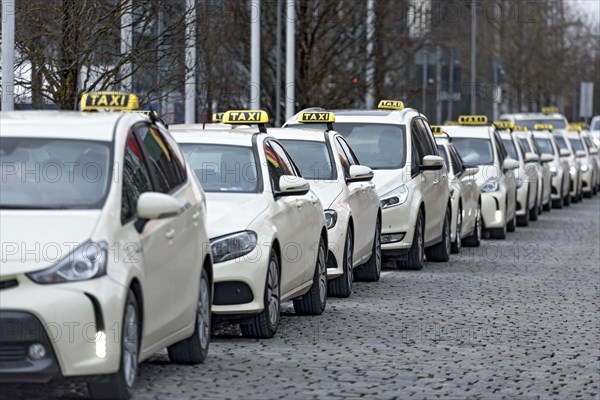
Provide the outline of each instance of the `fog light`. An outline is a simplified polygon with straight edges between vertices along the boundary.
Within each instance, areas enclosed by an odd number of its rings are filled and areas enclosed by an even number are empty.
[[[44,346],[42,344],[38,343],[33,343],[35,344],[30,345],[28,351],[29,358],[33,360],[39,360],[45,357],[46,355],[46,350]]]
[[[497,210],[495,213],[495,216],[496,222],[501,222],[502,218],[502,212],[501,210]]]
[[[382,234],[381,237],[381,242],[382,244],[393,243],[402,241],[405,235],[405,233],[399,233],[397,234]]]
[[[100,331],[96,333],[96,356],[99,358],[105,358],[107,354],[106,351],[106,336],[104,332]]]

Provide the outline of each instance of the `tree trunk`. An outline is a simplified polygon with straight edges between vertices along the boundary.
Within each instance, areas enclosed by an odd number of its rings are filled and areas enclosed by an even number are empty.
[[[60,44],[59,78],[61,82],[58,92],[57,104],[59,109],[64,110],[75,110],[78,106],[78,76],[79,72],[78,53],[79,43],[78,10],[81,6],[77,0],[63,0],[62,5],[62,28]]]

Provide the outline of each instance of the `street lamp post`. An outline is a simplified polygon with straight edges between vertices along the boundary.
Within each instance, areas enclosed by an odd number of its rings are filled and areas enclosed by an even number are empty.
[[[295,112],[295,22],[296,18],[295,7],[295,0],[287,0],[287,9],[286,16],[287,20],[286,27],[286,119],[292,118]]]
[[[2,40],[1,49],[2,59],[1,63],[2,69],[2,111],[10,111],[14,110],[14,28],[15,30],[14,21],[15,7],[14,0],[2,0]]]
[[[476,114],[476,85],[475,87],[476,79],[476,65],[477,50],[476,46],[477,24],[477,14],[476,10],[477,4],[477,0],[471,0],[471,70],[470,105],[470,111],[472,115]]]
[[[261,13],[260,6],[261,8],[260,0],[251,0],[251,71],[250,104],[250,108],[256,110],[260,108],[260,21]]]

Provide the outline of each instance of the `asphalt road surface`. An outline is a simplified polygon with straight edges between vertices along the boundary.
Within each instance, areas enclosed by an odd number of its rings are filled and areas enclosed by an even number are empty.
[[[379,283],[357,283],[350,299],[329,299],[326,313],[319,317],[296,317],[290,304],[285,304],[280,330],[273,340],[249,340],[241,338],[237,328],[220,324],[214,330],[209,357],[203,365],[191,367],[170,364],[165,351],[142,364],[135,399],[329,399],[333,398],[414,399],[442,398],[459,399],[600,399],[600,201],[597,197],[564,209],[542,214],[539,220],[526,228],[519,228],[504,241],[487,240],[477,249],[466,248],[448,263],[428,263],[422,271],[385,270]],[[0,399],[82,398],[87,395],[84,383],[73,382],[45,385],[3,385],[0,389]]]

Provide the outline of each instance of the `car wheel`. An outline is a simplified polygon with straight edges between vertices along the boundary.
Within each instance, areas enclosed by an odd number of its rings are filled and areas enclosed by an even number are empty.
[[[377,219],[374,240],[373,238],[372,254],[369,260],[364,264],[354,269],[354,278],[358,281],[363,281],[374,282],[378,281],[381,275],[382,261],[381,238],[381,230],[379,221]]]
[[[528,226],[529,224],[530,216],[530,212],[529,205],[527,204],[529,197],[529,192],[527,192],[526,203],[524,206],[525,208],[525,214],[522,216],[518,216],[517,219],[517,225],[520,226]]]
[[[168,351],[169,359],[175,363],[192,365],[202,363],[207,356],[209,347],[211,327],[211,294],[210,283],[206,270],[203,267],[199,289],[199,298],[197,307],[196,324],[194,332],[191,337],[188,338],[168,347]]]
[[[442,233],[442,241],[436,245],[426,248],[425,251],[428,261],[441,262],[445,262],[449,260],[450,255],[451,251],[450,228],[450,208],[447,208]]]
[[[352,228],[348,227],[344,248],[343,275],[340,276],[328,282],[328,293],[330,296],[343,298],[351,296],[352,291],[352,286],[353,274],[352,270],[353,266],[353,245],[354,241]]]
[[[567,207],[571,205],[572,201],[570,193],[567,193],[565,197],[563,202],[564,206],[568,206]]]
[[[506,230],[509,232],[514,232],[516,228],[516,224],[517,220],[516,216],[516,212],[517,211],[513,212],[513,216],[511,220],[506,224]],[[508,209],[508,205],[507,208],[505,209]]]
[[[415,225],[411,249],[398,260],[397,264],[400,268],[418,270],[422,269],[424,264],[424,221],[422,211],[419,211]]]
[[[541,212],[541,205],[538,203],[537,198],[537,193],[536,195],[536,201],[533,207],[530,211],[530,220],[533,221],[537,221],[538,217],[538,216]]]
[[[313,283],[309,291],[301,297],[293,300],[293,304],[295,312],[300,315],[321,315],[325,309],[327,297],[327,276],[325,243],[322,237],[320,238],[316,262],[313,278]]]
[[[482,235],[481,207],[478,203],[476,218],[475,225],[472,235],[463,239],[463,244],[466,246],[475,247],[479,247],[481,243]]]
[[[562,191],[561,192],[560,198],[555,200],[551,200],[552,206],[552,208],[561,209],[563,208],[565,199],[564,198]]]
[[[88,389],[90,397],[96,399],[128,399],[131,397],[137,376],[139,367],[138,363],[140,342],[140,330],[141,324],[139,318],[139,307],[135,295],[131,289],[129,289],[124,310],[122,334],[121,335],[121,356],[120,367],[118,372],[107,377],[101,377],[99,381],[88,383]]]
[[[544,212],[550,212],[552,208],[552,202],[550,199],[547,203],[542,206]]]
[[[452,244],[452,245],[451,249],[452,253],[460,253],[462,242],[461,232],[462,228],[462,210],[460,206],[457,210],[457,218],[456,227],[455,240]]]
[[[279,273],[280,267],[278,257],[274,250],[271,250],[265,285],[264,298],[263,300],[264,308],[262,312],[252,317],[240,325],[240,329],[244,337],[255,338],[272,338],[277,332],[280,319],[280,282]]]

